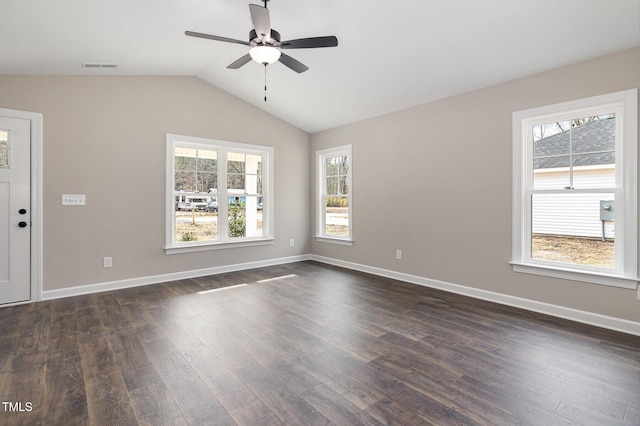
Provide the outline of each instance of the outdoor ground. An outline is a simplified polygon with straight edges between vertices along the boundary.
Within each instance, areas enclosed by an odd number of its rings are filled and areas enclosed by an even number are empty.
[[[534,235],[532,243],[532,257],[535,259],[552,261],[609,268],[614,268],[614,240],[601,241],[597,239],[542,235]]]
[[[194,212],[176,211],[176,241],[180,242],[202,240],[211,240],[217,238],[217,213],[201,212]]]
[[[217,238],[218,230],[218,213],[199,211],[194,212],[188,211],[176,211],[175,238],[177,242],[214,240]],[[256,225],[258,234],[262,233],[262,213],[259,211]]]
[[[534,235],[532,241],[532,255],[534,259],[607,268],[614,268],[614,244],[613,240],[602,241],[598,239],[543,235]],[[182,241],[215,239],[217,235],[217,213],[197,212],[192,216],[192,212],[175,212],[180,219],[176,224],[176,241]],[[347,208],[327,208],[328,222],[326,231],[328,235],[343,236],[348,235],[347,216]],[[197,223],[193,225],[191,219],[195,219]]]

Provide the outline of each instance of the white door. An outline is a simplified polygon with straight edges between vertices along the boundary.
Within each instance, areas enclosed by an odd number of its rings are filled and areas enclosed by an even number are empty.
[[[30,258],[31,250],[30,243],[31,239],[30,172],[30,146],[31,142],[30,127],[30,120],[26,119],[0,116],[0,304],[31,300]]]

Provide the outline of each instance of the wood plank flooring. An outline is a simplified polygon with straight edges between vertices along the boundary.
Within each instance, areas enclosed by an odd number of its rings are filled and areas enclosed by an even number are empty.
[[[313,262],[298,263],[19,306],[0,308],[0,424],[5,425],[360,425],[640,425],[640,338]]]

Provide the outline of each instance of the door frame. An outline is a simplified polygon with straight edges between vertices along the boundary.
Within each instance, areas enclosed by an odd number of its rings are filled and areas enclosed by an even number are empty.
[[[30,230],[31,234],[30,245],[30,300],[2,305],[3,306],[8,306],[34,302],[42,300],[42,217],[41,208],[42,204],[43,168],[43,157],[42,153],[43,137],[43,114],[37,113],[0,108],[0,116],[30,120],[30,163],[31,167],[30,180],[31,225]]]

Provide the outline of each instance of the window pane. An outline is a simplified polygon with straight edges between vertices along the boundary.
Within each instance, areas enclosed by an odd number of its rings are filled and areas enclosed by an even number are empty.
[[[614,159],[616,158],[607,156],[606,153],[615,153],[615,114],[612,113],[595,117],[584,117],[573,120],[572,145],[572,151],[574,154],[579,153],[603,153],[605,154],[599,162],[592,164],[602,164],[601,160]]]
[[[244,174],[245,172],[245,162],[235,161],[231,161],[229,162],[228,163],[228,171],[229,173],[233,173]]]
[[[245,174],[229,174],[227,177],[227,188],[230,190],[235,190],[236,193],[240,192],[241,193],[245,192]]]
[[[325,234],[332,236],[349,236],[349,199],[345,196],[326,197],[325,216]]]
[[[197,150],[195,149],[179,147],[176,147],[174,156],[175,158],[175,170],[187,170],[196,171],[196,160]]]
[[[349,190],[348,177],[346,176],[340,176],[339,179],[339,194],[343,194],[344,195],[349,194]]]
[[[217,151],[213,150],[199,149],[197,151],[197,161],[196,165],[197,175],[197,186],[195,190],[197,192],[207,192],[213,189],[217,189]]]
[[[531,259],[613,269],[615,261],[614,241],[615,235],[615,228],[611,208],[603,213],[601,209],[601,201],[610,206],[615,206],[613,194],[589,193],[585,194],[568,193],[564,194],[532,194],[532,240]]]
[[[263,215],[261,197],[253,196],[247,196],[245,201],[246,223],[246,237],[250,237],[263,236]]]
[[[342,156],[337,158],[337,159],[339,163],[339,172],[341,175],[345,175],[349,172],[348,156]]]
[[[604,114],[604,115],[576,118],[566,121],[551,123],[533,127],[533,153],[534,189],[591,188],[615,187],[615,114]],[[605,173],[601,181],[596,173],[589,173],[588,170],[607,169],[613,173]]]
[[[242,153],[236,153],[230,152],[228,153],[227,170],[228,173],[227,178],[227,188],[237,193],[246,193],[246,155]]]
[[[553,122],[533,127],[533,136],[534,140],[533,149],[533,158],[562,155],[568,155],[570,151],[568,130],[570,129],[570,121],[562,121],[558,122]]]
[[[175,157],[175,170],[178,171],[196,171],[196,158],[182,157]]]
[[[183,191],[192,192],[196,191],[196,160],[197,150],[189,148],[176,147],[174,151],[175,186],[175,191]]]
[[[217,228],[218,213],[209,210],[208,206],[201,209],[179,210],[175,211],[175,230],[174,241],[179,243],[183,242],[200,241],[212,241],[218,238]]]
[[[239,153],[235,153],[232,152],[228,153],[227,168],[228,173],[238,173],[245,174],[245,164],[246,158],[245,154]]]
[[[260,165],[262,160],[262,156],[258,155],[253,155],[250,154],[246,155],[246,162],[251,165],[251,168],[258,169],[260,168]]]
[[[180,171],[176,170],[175,179],[175,191],[196,192],[196,171]]]
[[[331,176],[337,173],[335,170],[335,168],[332,163],[333,158],[326,158],[325,161],[325,176]]]
[[[0,167],[9,167],[8,144],[8,139],[9,135],[7,130],[0,130]]]
[[[213,189],[217,189],[217,173],[211,173],[199,172],[197,176],[198,178],[198,192],[208,192]]]
[[[213,152],[209,151],[199,150],[198,153],[197,170],[205,172],[217,172],[217,154],[214,150]],[[202,157],[204,153],[206,156]],[[213,155],[213,158],[210,156]]]
[[[339,194],[339,179],[336,175],[332,177],[328,177],[326,180],[326,192],[328,195]]]
[[[572,157],[573,173],[573,188],[615,188],[615,123],[614,114],[607,114],[605,118],[587,117],[574,121],[582,123],[573,128],[573,153]]]
[[[326,176],[335,176],[339,174],[340,174],[340,163],[339,158],[341,157],[330,157],[326,159]]]
[[[570,186],[570,139],[569,137],[570,121],[561,121],[541,125],[533,127],[533,169],[534,175],[533,177],[534,189],[561,189]]]
[[[258,155],[246,155],[245,170],[246,175],[245,178],[245,187],[246,193],[251,194],[261,194],[262,188],[262,178],[261,174],[262,172],[262,156]]]
[[[217,187],[217,151],[213,150],[197,149],[191,148],[175,147],[175,191],[198,192],[206,192]]]
[[[260,161],[258,164],[257,172],[256,193],[259,194],[263,194],[263,170],[262,157],[260,157]]]
[[[245,197],[229,197],[228,214],[228,236],[232,238],[245,237],[247,236],[247,218]]]

